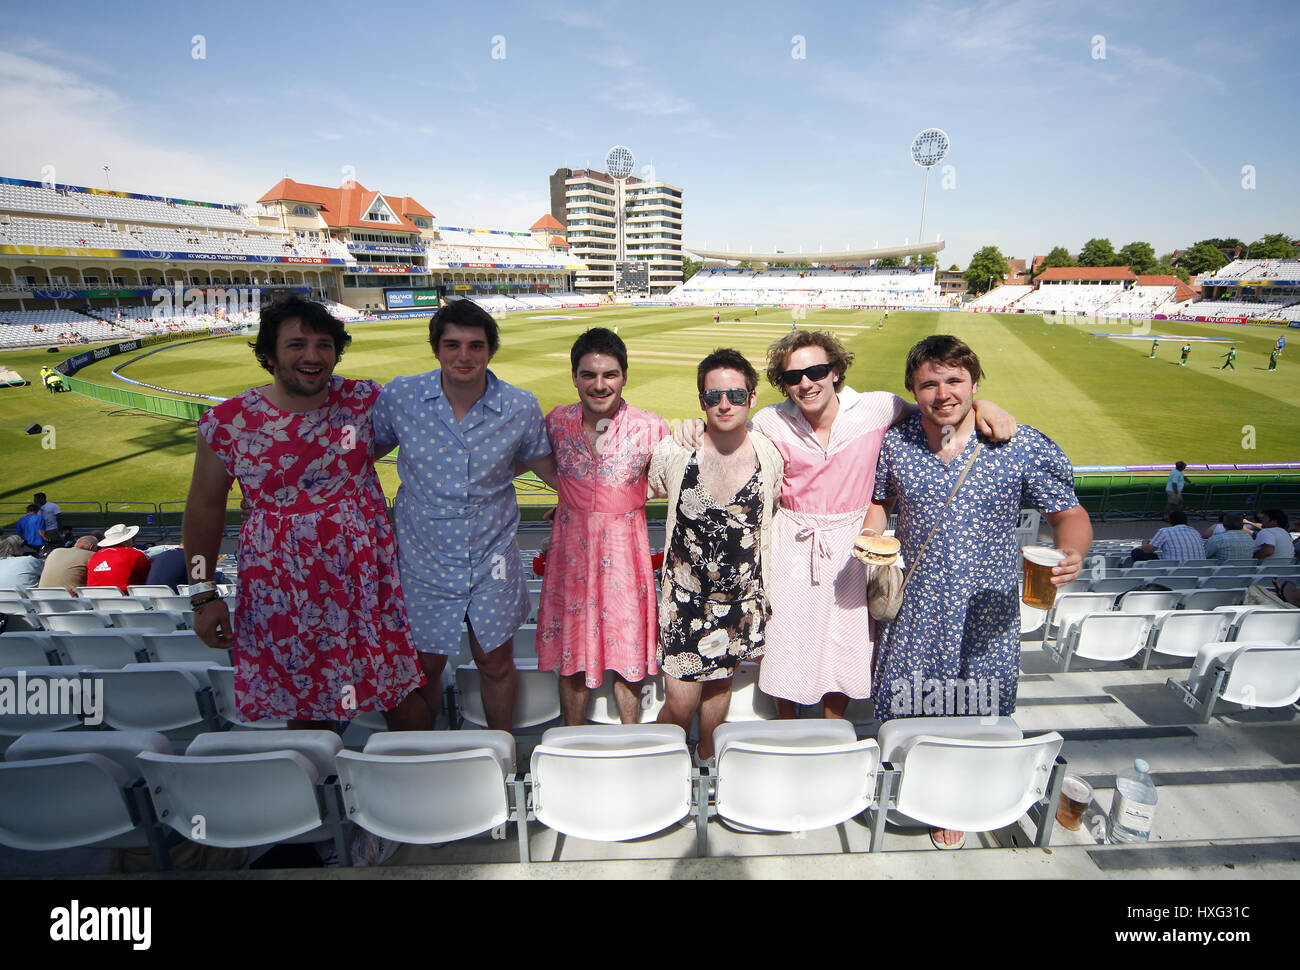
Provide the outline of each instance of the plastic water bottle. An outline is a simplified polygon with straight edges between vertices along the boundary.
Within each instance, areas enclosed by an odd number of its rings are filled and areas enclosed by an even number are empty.
[[[1150,777],[1148,762],[1138,758],[1131,767],[1116,775],[1115,791],[1109,815],[1109,831],[1110,841],[1127,843],[1147,841],[1150,835],[1158,793]]]

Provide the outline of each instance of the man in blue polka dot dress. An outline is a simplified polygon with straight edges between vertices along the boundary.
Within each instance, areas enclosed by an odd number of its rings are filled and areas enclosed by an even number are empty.
[[[430,342],[441,368],[424,374],[396,378],[388,384],[374,408],[376,458],[399,445],[398,468],[401,483],[395,502],[401,581],[412,633],[428,682],[424,689],[433,724],[440,706],[441,677],[448,658],[460,654],[462,620],[468,626],[471,655],[480,672],[483,703],[489,728],[509,731],[512,725],[517,679],[513,656],[513,635],[529,614],[530,603],[515,536],[520,517],[512,477],[529,469],[555,487],[555,467],[540,408],[534,395],[500,380],[486,366],[499,347],[498,323],[483,309],[468,299],[453,301],[439,310],[430,321]]]

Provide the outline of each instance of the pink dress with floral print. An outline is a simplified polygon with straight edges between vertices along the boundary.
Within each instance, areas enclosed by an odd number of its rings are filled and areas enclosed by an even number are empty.
[[[361,712],[390,710],[424,680],[410,638],[400,587],[394,535],[373,463],[371,408],[381,391],[376,383],[335,377],[325,406],[300,414],[281,411],[254,388],[209,410],[199,422],[199,432],[241,486],[248,509],[238,545],[239,592],[234,623],[235,690],[240,714],[249,719],[340,720]]]
[[[547,416],[546,425],[559,473],[559,501],[548,551],[538,621],[539,669],[558,671],[563,677],[583,671],[588,688],[601,686],[604,670],[613,670],[632,684],[658,672],[656,592],[644,508],[647,495],[647,475],[651,454],[664,433],[663,418],[623,403],[601,438],[599,454],[595,455],[584,431],[580,403],[558,407]]]

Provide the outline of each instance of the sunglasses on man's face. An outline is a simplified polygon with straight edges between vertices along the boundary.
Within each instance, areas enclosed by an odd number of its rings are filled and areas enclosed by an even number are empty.
[[[800,384],[805,374],[811,382],[816,382],[822,380],[829,374],[832,368],[830,364],[819,364],[801,369],[795,369],[784,371],[780,376],[781,382],[788,387]]]
[[[750,392],[744,388],[731,388],[726,390],[716,389],[710,389],[703,392],[701,398],[707,407],[715,407],[720,403],[724,395],[733,406],[744,406],[749,402]]]

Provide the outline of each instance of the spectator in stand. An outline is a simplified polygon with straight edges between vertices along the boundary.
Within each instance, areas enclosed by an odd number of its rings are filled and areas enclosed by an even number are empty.
[[[1179,460],[1169,474],[1166,485],[1167,503],[1161,518],[1168,522],[1170,513],[1175,508],[1182,509],[1184,505],[1184,493],[1186,478],[1183,473],[1186,467],[1186,463]]]
[[[143,552],[126,544],[140,531],[138,526],[128,526],[118,523],[106,530],[104,538],[98,542],[99,551],[93,554],[87,565],[86,587],[113,586],[125,593],[128,585],[143,584],[148,576],[150,560]]]
[[[13,556],[24,555],[28,545],[21,534],[15,533],[6,536],[0,531],[0,558],[7,558]]]
[[[88,565],[97,546],[97,539],[93,536],[88,535],[80,538],[69,548],[59,548],[51,551],[47,557],[38,584],[41,588],[65,588],[74,593],[79,588],[87,585]]]
[[[27,589],[36,586],[41,575],[42,563],[37,556],[21,555],[0,559],[0,588],[13,589]]]
[[[30,503],[26,508],[26,514],[16,521],[15,528],[26,544],[26,548],[22,552],[26,554],[38,554],[46,543],[44,527],[45,523],[44,517],[40,515],[40,506]]]
[[[1262,527],[1255,537],[1252,556],[1258,560],[1270,560],[1284,563],[1292,561],[1295,557],[1295,548],[1289,532],[1289,521],[1286,512],[1280,509],[1266,509],[1261,512],[1260,523]]]
[[[1222,516],[1222,531],[1212,535],[1205,543],[1205,558],[1218,560],[1241,559],[1253,558],[1254,541],[1250,535],[1243,530],[1244,520],[1240,513],[1230,512]]]
[[[1150,541],[1144,541],[1141,547],[1134,549],[1123,565],[1127,567],[1138,561],[1158,559],[1165,561],[1177,561],[1200,560],[1205,558],[1205,541],[1197,530],[1187,525],[1187,515],[1180,509],[1174,509],[1169,516],[1170,526],[1158,530]]]
[[[175,590],[180,586],[190,583],[189,565],[182,545],[149,549],[150,567],[146,582],[150,585],[166,585]],[[214,573],[214,580],[218,585],[230,583],[228,577],[219,570]]]
[[[63,530],[60,507],[49,500],[44,492],[34,493],[33,499],[45,521],[45,532],[49,541],[54,541],[55,535]]]

